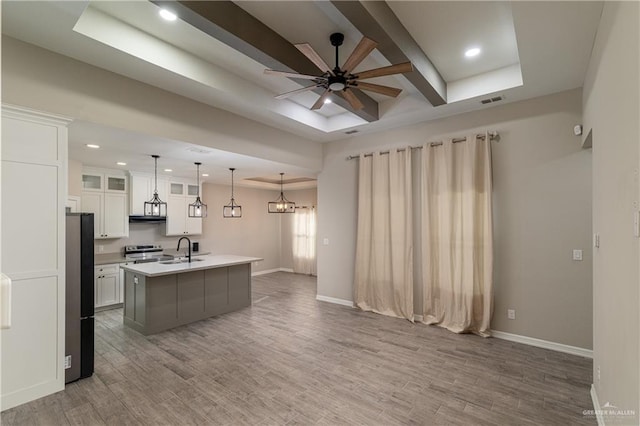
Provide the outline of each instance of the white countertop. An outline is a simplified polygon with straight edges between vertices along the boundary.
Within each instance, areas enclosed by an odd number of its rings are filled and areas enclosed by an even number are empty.
[[[120,266],[123,270],[138,273],[149,277],[153,277],[202,270],[248,263],[265,260],[260,258],[231,255],[206,255],[204,256],[198,256],[199,261],[193,261],[190,263],[168,264],[163,264],[160,262],[155,262],[136,264],[131,264],[126,266],[122,265]]]

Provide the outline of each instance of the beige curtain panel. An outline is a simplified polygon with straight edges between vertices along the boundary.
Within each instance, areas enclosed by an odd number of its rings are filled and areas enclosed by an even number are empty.
[[[412,181],[411,160],[411,149],[399,152],[393,150],[387,155],[376,153],[370,156],[361,155],[359,161],[359,197],[354,294],[356,305],[364,310],[407,319],[413,321],[414,314],[413,309]]]
[[[440,146],[424,145],[421,154],[422,217],[421,221],[423,301],[423,321],[428,324],[437,324],[457,333],[470,332],[489,337],[493,292],[492,205],[491,143],[488,134],[483,140],[473,135],[463,142],[444,141]]]
[[[317,276],[316,269],[316,209],[314,207],[296,209],[293,222],[293,240],[292,244],[293,252],[293,272],[298,273]]]

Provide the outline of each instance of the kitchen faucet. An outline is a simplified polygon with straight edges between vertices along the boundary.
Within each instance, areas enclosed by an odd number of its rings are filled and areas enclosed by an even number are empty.
[[[189,238],[185,236],[186,237],[181,237],[178,242],[178,245],[176,251],[179,251],[181,242],[184,239],[186,239],[188,243],[188,262],[191,263],[192,250],[191,247],[192,247],[191,242]]]

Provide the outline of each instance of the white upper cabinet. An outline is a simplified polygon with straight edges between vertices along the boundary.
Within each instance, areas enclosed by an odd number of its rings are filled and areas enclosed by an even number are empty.
[[[128,193],[128,178],[123,172],[94,169],[84,169],[82,176],[83,189],[81,202],[83,211],[94,214],[95,239],[101,239],[127,237],[129,233],[127,201]]]
[[[202,218],[192,218],[188,216],[188,208],[189,204],[194,202],[198,193],[198,185],[192,182],[183,182],[171,179],[168,183],[168,188],[170,193],[167,200],[167,209],[166,236],[173,236],[198,235],[202,234]]]
[[[88,171],[82,173],[82,187],[83,191],[96,192],[104,192],[126,194],[127,192],[127,177],[124,175],[119,175]]]
[[[129,172],[130,187],[129,194],[129,215],[144,215],[144,203],[148,201],[152,198],[155,188],[155,180],[153,175],[149,174],[134,172]],[[167,180],[159,177],[157,181],[157,187],[159,198],[163,201],[167,202]]]

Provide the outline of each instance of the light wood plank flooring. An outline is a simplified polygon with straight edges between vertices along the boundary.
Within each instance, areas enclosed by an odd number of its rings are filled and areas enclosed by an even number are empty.
[[[66,390],[2,413],[2,425],[51,425],[82,424],[99,425],[172,424],[330,425],[343,424],[380,425],[411,424],[513,425],[520,424],[596,424],[595,419],[583,417],[582,410],[592,409],[589,393],[592,360],[491,338],[455,334],[439,328],[420,325],[315,300],[316,285],[313,277],[279,273],[254,278],[253,307],[147,337],[123,326],[121,309],[97,313],[95,375],[67,386]]]

